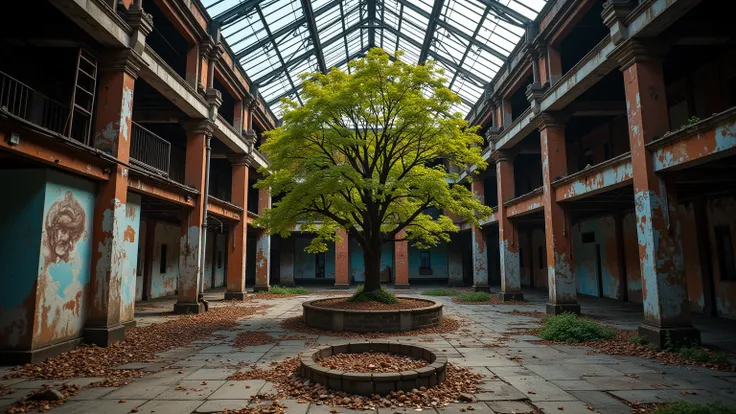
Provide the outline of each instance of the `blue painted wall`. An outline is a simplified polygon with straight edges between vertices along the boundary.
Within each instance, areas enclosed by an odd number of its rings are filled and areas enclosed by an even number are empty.
[[[0,171],[0,193],[8,195],[0,205],[0,261],[3,267],[3,287],[0,291],[0,347],[7,348],[21,347],[25,345],[30,345],[36,292],[35,288],[41,243],[43,205],[45,194],[45,170],[8,170]]]
[[[443,243],[431,249],[430,250],[430,262],[432,271],[432,275],[420,275],[419,271],[421,259],[421,251],[415,247],[410,245],[408,255],[409,279],[415,278],[430,279],[446,279],[449,277],[448,268],[449,260],[448,247],[446,243]]]
[[[305,249],[311,242],[312,236],[299,235],[298,234],[290,236],[294,238],[294,278],[314,279],[316,275],[316,258],[314,254],[307,253]],[[335,279],[335,249],[333,243],[328,243],[328,250],[325,254],[325,279]]]
[[[598,262],[596,256],[596,245],[600,245],[600,264],[604,297],[619,298],[619,272],[618,255],[616,241],[615,220],[610,216],[579,222],[573,228],[573,245],[575,262],[574,271],[579,293],[594,296],[599,296]],[[595,238],[595,243],[582,243],[583,233],[592,233]]]
[[[359,243],[353,239],[349,239],[349,260],[350,278],[351,282],[362,283],[365,281],[365,267],[364,263],[363,250]],[[392,281],[394,276],[393,271],[394,248],[393,243],[386,243],[382,246],[381,261],[381,271],[390,270]]]

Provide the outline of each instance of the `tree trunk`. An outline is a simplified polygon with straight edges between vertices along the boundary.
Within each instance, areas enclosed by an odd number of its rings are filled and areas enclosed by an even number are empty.
[[[378,243],[371,243],[364,251],[365,280],[364,287],[364,292],[372,292],[380,289],[380,263],[382,246],[380,242]]]

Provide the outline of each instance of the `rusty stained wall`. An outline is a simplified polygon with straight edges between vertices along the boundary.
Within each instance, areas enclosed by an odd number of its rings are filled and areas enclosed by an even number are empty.
[[[638,303],[643,303],[643,298],[641,272],[640,265],[635,213],[631,212],[622,216],[622,232],[624,240],[625,271],[627,279],[628,301]]]
[[[123,223],[124,230],[123,247],[125,253],[125,257],[123,273],[120,290],[120,308],[121,322],[126,322],[134,319],[134,307],[136,290],[139,240],[141,204],[141,199],[140,195],[129,192],[127,202],[125,208],[125,215]]]
[[[732,257],[736,257],[736,201],[733,197],[711,198],[707,203],[707,215],[709,226],[708,232],[711,249],[716,308],[719,316],[729,318],[736,318],[736,280],[726,280],[721,273],[720,262],[717,256],[718,248],[716,244],[715,232],[715,228],[719,226],[727,227],[730,231],[732,246],[722,246],[723,249],[732,249]]]
[[[179,269],[180,235],[181,230],[179,226],[163,222],[156,222],[156,227],[154,237],[153,262],[153,269],[151,279],[151,287],[150,298],[155,298],[175,294],[177,287]],[[165,272],[161,272],[162,245],[167,245]]]
[[[601,285],[603,297],[620,299],[622,286],[620,279],[619,258],[616,235],[615,221],[612,215],[576,223],[572,229],[573,236],[574,270],[579,293],[592,296],[599,296]],[[594,242],[588,243],[582,243],[583,234],[592,235]]]
[[[7,170],[0,174],[0,184],[4,193],[14,195],[3,203],[0,239],[2,246],[0,256],[3,260],[3,280],[9,280],[4,285],[0,299],[0,346],[4,348],[33,349],[80,337],[86,319],[87,295],[91,269],[92,221],[95,199],[95,187],[93,183],[51,170]]]

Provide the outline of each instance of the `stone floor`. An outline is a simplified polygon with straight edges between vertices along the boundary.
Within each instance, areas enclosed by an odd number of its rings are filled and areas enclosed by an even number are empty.
[[[478,402],[472,405],[476,413],[531,413],[532,405],[547,413],[628,413],[632,410],[623,401],[646,403],[685,399],[695,402],[719,402],[736,407],[736,373],[719,372],[697,367],[679,367],[662,365],[655,361],[634,357],[588,354],[589,349],[584,347],[555,345],[551,346],[531,343],[536,337],[520,336],[503,348],[485,348],[484,344],[495,342],[504,331],[534,319],[505,313],[513,309],[543,311],[546,297],[540,292],[528,292],[525,296],[533,302],[527,306],[457,305],[448,298],[435,298],[445,303],[445,314],[464,321],[463,331],[432,336],[433,342],[420,342],[448,356],[451,363],[470,367],[488,377],[477,396]],[[242,320],[237,330],[218,332],[226,339],[199,341],[188,347],[171,350],[160,356],[186,368],[164,369],[121,388],[92,388],[83,390],[70,401],[50,411],[57,414],[86,413],[125,414],[132,412],[164,414],[173,413],[208,413],[248,406],[250,395],[270,390],[272,385],[263,381],[230,381],[226,378],[237,370],[212,368],[239,361],[266,365],[271,361],[293,356],[307,349],[306,340],[288,340],[276,344],[234,349],[229,342],[240,331],[262,331],[277,334],[288,334],[277,323],[281,319],[301,314],[301,303],[307,296],[262,301],[272,306],[265,315],[255,315]],[[581,297],[582,310],[624,328],[634,328],[641,322],[641,305]],[[696,318],[696,324],[702,331],[705,341],[736,350],[736,328],[728,321]],[[173,307],[173,300],[165,299],[138,305],[137,316],[139,324],[155,323],[173,317],[165,313]],[[335,412],[332,407],[286,400],[290,414]],[[38,388],[43,381],[4,380],[0,383],[24,391]],[[439,413],[465,412],[469,404],[459,404],[435,410]],[[317,344],[339,343],[345,339],[311,335]],[[17,394],[0,398],[0,410],[5,410]],[[422,337],[395,337],[399,342],[418,342]],[[222,292],[209,292],[208,298],[215,301],[222,298]],[[401,292],[410,295],[420,294],[421,289]],[[355,412],[339,407],[336,412],[346,413]],[[193,388],[197,391],[182,391],[176,387]],[[405,411],[390,409],[381,412],[392,413]],[[77,379],[83,384],[93,380]]]

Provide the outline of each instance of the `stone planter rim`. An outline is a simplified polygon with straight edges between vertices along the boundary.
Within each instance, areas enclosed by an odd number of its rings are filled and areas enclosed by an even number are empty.
[[[443,307],[443,303],[434,300],[421,298],[417,298],[405,296],[397,296],[398,299],[402,299],[417,300],[429,303],[429,306],[420,308],[407,309],[389,310],[384,309],[378,310],[374,310],[366,309],[362,310],[358,309],[345,309],[321,307],[314,304],[316,302],[338,299],[346,299],[351,296],[339,296],[337,297],[322,298],[306,301],[302,303],[303,308],[308,308],[320,310],[327,310],[333,312],[356,313],[363,313],[367,312],[374,313],[409,313],[430,310],[432,310]]]
[[[416,348],[422,350],[421,354],[424,355],[424,351],[428,351],[431,356],[430,360],[423,357],[414,357],[426,361],[427,365],[421,368],[385,373],[379,373],[344,371],[323,366],[316,361],[320,356],[323,350],[347,346],[348,351],[350,348],[350,344],[365,343],[390,346],[396,342],[384,341],[363,341],[359,340],[334,345],[330,345],[313,348],[304,353],[301,360],[302,369],[309,370],[309,379],[333,389],[328,385],[329,380],[323,383],[315,379],[314,374],[335,378],[339,377],[349,381],[369,381],[373,383],[384,383],[410,381],[418,382],[420,377],[437,376],[437,383],[443,382],[448,361],[447,357],[431,349],[419,345],[407,344],[407,349]],[[413,356],[411,352],[403,353],[389,350],[390,354]],[[420,386],[411,385],[406,391]],[[338,353],[353,353],[349,351]],[[343,388],[337,391],[345,391]]]

